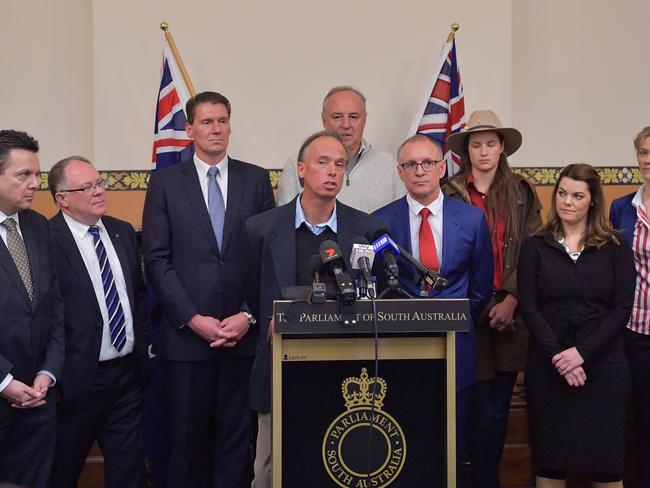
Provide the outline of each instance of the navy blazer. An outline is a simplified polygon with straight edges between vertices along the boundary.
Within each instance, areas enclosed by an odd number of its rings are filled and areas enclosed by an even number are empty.
[[[193,160],[189,159],[180,164],[152,172],[144,206],[143,227],[144,259],[147,276],[161,304],[163,312],[158,351],[163,358],[178,361],[195,361],[212,359],[216,354],[254,355],[258,328],[253,327],[234,348],[210,348],[208,342],[183,325],[194,315],[199,314],[222,319],[240,312],[245,303],[245,294],[248,281],[245,270],[247,259],[245,225],[246,219],[275,206],[273,194],[268,171],[258,166],[228,158],[228,187],[222,249],[218,247]]]
[[[629,244],[632,245],[634,237],[634,232],[637,216],[636,208],[632,205],[632,201],[637,192],[635,192],[628,194],[613,201],[610,208],[610,220],[614,228],[623,232],[624,235]]]
[[[83,406],[92,385],[100,354],[103,328],[103,319],[91,280],[80,252],[68,225],[60,212],[49,221],[54,243],[53,252],[58,270],[61,292],[65,305],[65,325],[66,343],[65,362],[61,381],[62,405],[64,409],[79,408]],[[124,276],[133,319],[134,339],[134,354],[139,360],[143,383],[148,378],[148,359],[146,325],[145,292],[137,252],[135,232],[130,223],[107,216],[103,216],[102,221],[116,251]]]
[[[452,198],[444,197],[443,204],[443,238],[440,274],[448,280],[448,286],[440,292],[432,290],[430,294],[431,298],[469,298],[471,315],[473,321],[487,304],[491,296],[493,285],[493,254],[488,226],[482,210]],[[385,222],[392,238],[410,253],[412,251],[408,201],[403,197],[372,213]],[[456,334],[457,391],[470,386],[474,381],[476,365],[476,350],[473,323],[471,332]],[[400,269],[400,283],[413,294],[420,292],[411,279],[415,274],[415,268],[399,255],[398,262]]]
[[[282,288],[296,285],[296,236],[295,227],[296,197],[289,203],[249,219],[246,226],[252,247],[251,256],[251,265],[259,274],[259,279],[254,281],[260,285],[259,298],[259,312],[260,332],[256,355],[251,378],[251,403],[254,409],[260,412],[271,411],[271,350],[267,337],[268,328],[272,314],[273,301],[282,299]],[[341,249],[345,263],[349,263],[354,237],[362,236],[371,241],[383,226],[381,222],[373,216],[337,202],[337,232],[336,241]]]
[[[63,302],[61,298],[54,260],[51,254],[51,240],[46,218],[30,209],[19,212],[19,224],[30,262],[34,287],[33,301],[31,302],[14,262],[4,242],[0,238],[0,381],[10,372],[16,380],[31,386],[38,371],[47,370],[60,380],[63,367],[64,351]]]

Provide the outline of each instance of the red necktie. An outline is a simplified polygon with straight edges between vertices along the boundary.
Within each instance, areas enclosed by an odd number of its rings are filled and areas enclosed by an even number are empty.
[[[424,265],[433,270],[437,271],[439,268],[436,247],[432,231],[428,221],[428,216],[432,213],[428,208],[424,207],[420,212],[422,218],[419,231],[419,242],[420,262]]]

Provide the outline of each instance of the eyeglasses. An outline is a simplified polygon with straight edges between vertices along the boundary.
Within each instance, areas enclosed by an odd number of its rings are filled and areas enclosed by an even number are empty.
[[[88,185],[81,188],[71,189],[63,189],[58,192],[83,192],[84,194],[88,194],[96,189],[100,189],[106,190],[108,187],[108,182],[102,179],[99,179],[93,183]]]
[[[421,166],[424,172],[430,172],[435,168],[437,164],[444,160],[425,160],[419,163],[414,161],[410,161],[400,164],[401,168],[405,171],[410,174],[416,173],[419,166]]]

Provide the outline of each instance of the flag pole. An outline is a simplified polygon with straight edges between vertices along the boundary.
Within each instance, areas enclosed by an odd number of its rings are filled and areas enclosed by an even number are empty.
[[[442,48],[440,57],[434,70],[435,75],[431,82],[428,86],[424,96],[422,98],[422,102],[416,112],[416,116],[409,129],[408,136],[411,136],[417,133],[417,130],[433,89],[438,78],[438,76],[444,64],[450,48],[450,44],[460,27],[458,23],[453,23],[451,26],[451,31],[448,36],[446,41]]]
[[[451,42],[454,38],[455,37],[455,33],[460,29],[460,27],[458,23],[453,23],[451,26],[451,32],[450,32],[446,41],[446,43],[447,43]]]
[[[166,39],[174,57],[191,97],[195,97],[196,92],[188,73],[183,62],[172,35],[169,30],[169,26],[167,22],[163,22],[160,24],[160,28],[164,33]]]

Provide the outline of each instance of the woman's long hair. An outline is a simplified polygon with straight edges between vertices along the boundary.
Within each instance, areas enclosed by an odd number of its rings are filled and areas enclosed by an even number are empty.
[[[551,232],[557,240],[564,236],[562,222],[557,213],[556,204],[556,197],[561,179],[565,177],[586,183],[591,197],[591,202],[588,210],[586,227],[580,243],[584,246],[592,246],[599,248],[611,241],[619,245],[619,241],[614,234],[610,222],[605,215],[603,190],[600,181],[600,177],[595,168],[588,164],[570,164],[562,170],[554,187],[548,219],[541,232],[544,233]]]
[[[521,235],[524,230],[520,224],[518,216],[519,204],[522,199],[520,182],[511,171],[504,151],[500,155],[495,175],[487,194],[487,206],[488,224],[493,235],[498,216],[502,215],[506,222],[506,234],[512,235],[513,243],[516,249],[525,236]],[[472,167],[468,149],[470,136],[465,138],[465,150],[461,158],[460,170],[459,174],[467,174]],[[496,131],[503,148],[505,147],[503,137]]]

